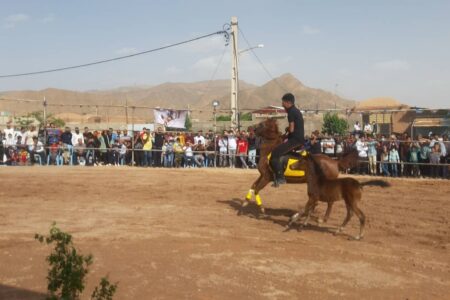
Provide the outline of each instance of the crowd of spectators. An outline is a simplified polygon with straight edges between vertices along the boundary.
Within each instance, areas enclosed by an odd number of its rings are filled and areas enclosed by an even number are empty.
[[[52,165],[123,166],[182,168],[202,167],[257,168],[261,141],[250,127],[247,131],[226,131],[215,135],[212,131],[192,133],[188,132],[164,132],[160,129],[153,132],[146,128],[133,133],[126,130],[91,130],[85,126],[82,133],[78,127],[60,129],[49,123],[45,129],[38,129],[34,126],[22,127],[17,130],[9,123],[1,133],[0,154],[0,164],[9,165]],[[363,127],[356,123],[352,132],[345,136],[322,135],[317,130],[307,137],[307,147],[313,153],[321,153],[337,158],[355,149],[358,151],[359,160],[358,167],[349,171],[353,173],[375,175],[411,177],[437,177],[448,178],[450,144],[447,135],[440,136],[431,134],[427,138],[419,135],[414,141],[408,134],[385,136],[377,133],[376,124],[367,124]]]

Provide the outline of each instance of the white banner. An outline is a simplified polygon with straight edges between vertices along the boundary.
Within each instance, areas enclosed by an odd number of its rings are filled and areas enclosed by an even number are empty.
[[[159,109],[154,109],[154,120],[155,124],[160,124],[166,126],[164,127],[179,128],[185,128],[185,123],[188,111],[186,110],[179,110]]]

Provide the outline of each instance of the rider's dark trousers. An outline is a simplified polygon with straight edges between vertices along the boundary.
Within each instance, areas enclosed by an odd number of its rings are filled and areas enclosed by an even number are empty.
[[[279,145],[273,150],[271,155],[270,164],[276,173],[277,172],[283,172],[282,167],[283,169],[282,163],[280,157],[290,152],[294,149],[302,145],[303,144],[302,142],[295,139],[291,139],[284,143],[283,143]]]

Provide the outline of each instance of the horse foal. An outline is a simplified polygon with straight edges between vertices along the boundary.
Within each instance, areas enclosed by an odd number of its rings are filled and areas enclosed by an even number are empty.
[[[365,215],[359,208],[357,204],[361,199],[362,195],[362,185],[356,180],[352,178],[325,179],[321,178],[312,190],[308,189],[308,194],[309,198],[303,214],[298,213],[291,217],[288,226],[289,228],[298,218],[306,216],[306,218],[303,225],[307,225],[312,211],[319,201],[328,203],[328,206],[324,221],[328,219],[333,203],[342,199],[345,201],[347,212],[345,220],[335,233],[336,234],[344,230],[345,227],[352,217],[354,212],[360,220],[360,233],[353,239],[358,240],[364,237]]]

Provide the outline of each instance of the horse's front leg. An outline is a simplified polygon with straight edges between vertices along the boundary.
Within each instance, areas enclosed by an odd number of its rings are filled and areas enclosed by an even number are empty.
[[[262,178],[262,175],[260,175],[256,181],[252,184],[251,188],[248,192],[246,196],[244,201],[243,201],[240,209],[238,213],[238,215],[240,215],[244,213],[245,206],[246,208],[252,199],[255,194],[255,189],[258,185]]]

